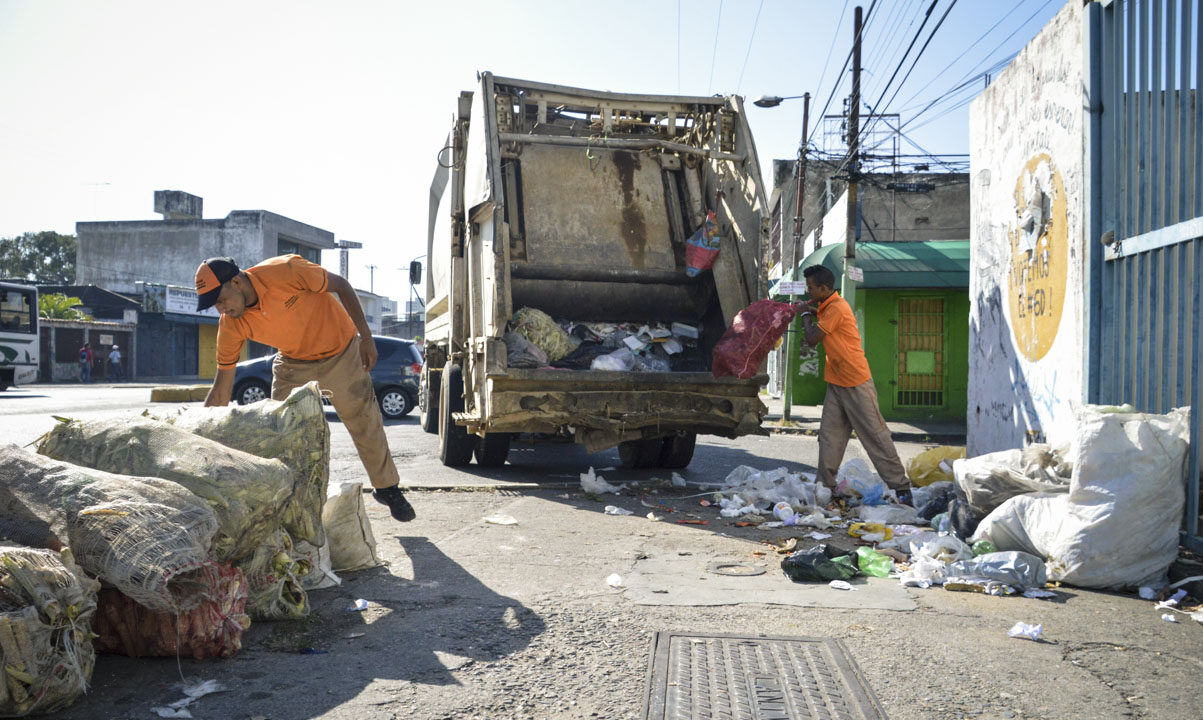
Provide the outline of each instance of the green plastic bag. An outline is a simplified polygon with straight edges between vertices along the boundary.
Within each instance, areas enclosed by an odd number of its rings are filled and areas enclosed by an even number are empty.
[[[882,578],[888,577],[893,570],[893,562],[891,558],[867,546],[857,547],[856,553],[860,571],[866,575]]]

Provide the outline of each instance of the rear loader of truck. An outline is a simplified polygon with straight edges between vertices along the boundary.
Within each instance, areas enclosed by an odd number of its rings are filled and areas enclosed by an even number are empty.
[[[757,394],[766,377],[714,379],[709,371],[712,349],[737,312],[763,295],[759,253],[768,231],[760,169],[740,98],[637,95],[593,91],[481,74],[478,90],[461,93],[431,189],[425,339],[426,363],[421,380],[422,427],[440,435],[440,458],[445,465],[502,465],[516,435],[569,437],[592,451],[617,446],[626,467],[686,467],[699,433],[734,437],[758,431],[766,409]],[[633,369],[603,370],[580,367],[514,367],[505,339],[518,311],[558,320],[574,345],[583,337],[601,353],[614,338],[624,338],[634,360]],[[686,242],[703,223],[712,211],[720,239],[713,267],[692,276],[686,268]]]

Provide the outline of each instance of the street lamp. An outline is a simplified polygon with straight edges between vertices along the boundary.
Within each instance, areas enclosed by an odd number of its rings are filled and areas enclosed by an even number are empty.
[[[802,134],[795,167],[796,191],[794,225],[792,237],[790,276],[792,282],[797,283],[803,215],[804,189],[806,178],[806,155],[808,140],[809,106],[810,93],[805,93],[800,96],[762,96],[753,103],[759,107],[769,108],[778,106],[784,100],[800,98],[804,99]],[[787,331],[785,374],[783,388],[783,420],[790,421],[792,417],[792,373],[789,369],[789,353],[794,352],[794,343],[790,335],[794,334],[793,322]],[[790,292],[791,303],[796,301],[796,295]],[[783,270],[782,278],[786,277]]]
[[[753,101],[753,104],[759,107],[768,108],[776,107],[786,100],[802,98],[809,98],[809,92],[803,95],[795,96],[775,96],[763,95],[759,98]]]

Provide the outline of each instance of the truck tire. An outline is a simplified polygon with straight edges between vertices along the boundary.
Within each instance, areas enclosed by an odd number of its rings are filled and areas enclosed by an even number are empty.
[[[673,469],[682,469],[690,464],[695,450],[697,437],[695,432],[687,432],[664,437],[659,456],[659,463],[661,467]]]
[[[470,463],[476,443],[476,436],[469,435],[464,427],[454,424],[453,413],[462,412],[464,407],[462,372],[459,366],[449,364],[443,373],[439,406],[439,458],[443,465],[451,467],[465,466]]]
[[[478,439],[474,454],[477,464],[483,467],[499,467],[504,465],[508,456],[512,438],[512,433],[490,433]]]
[[[439,430],[439,415],[437,398],[439,394],[438,390],[431,392],[431,387],[439,388],[441,375],[435,371],[428,370],[424,376],[420,386],[420,423],[423,430],[430,434],[437,434]]]
[[[654,467],[658,464],[662,443],[660,438],[644,438],[642,439],[620,443],[618,449],[622,468],[633,469]]]

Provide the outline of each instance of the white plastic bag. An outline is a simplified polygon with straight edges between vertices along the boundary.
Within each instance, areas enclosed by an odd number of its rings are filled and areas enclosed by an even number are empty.
[[[916,524],[922,522],[916,509],[910,506],[896,504],[892,505],[869,506],[865,505],[858,508],[859,518],[865,522],[890,525],[905,524]]]
[[[867,504],[876,504],[885,494],[886,486],[879,476],[873,471],[865,461],[859,458],[854,458],[844,463],[837,473],[835,493],[843,497],[858,497]]]
[[[953,466],[955,482],[967,501],[971,510],[979,517],[988,514],[1011,497],[1029,493],[1056,493],[1069,491],[1069,484],[1066,479],[1052,474],[1040,472],[1025,473],[1024,452],[1017,448],[954,461]]]
[[[334,571],[353,571],[375,567],[382,564],[376,554],[374,539],[363,502],[361,482],[343,482],[336,488],[332,488],[323,507],[322,518],[326,532],[331,566]]]
[[[1185,501],[1183,466],[1189,439],[1189,410],[1181,407],[1165,415],[1103,412],[1096,406],[1085,406],[1079,411],[1076,436],[1077,458],[1068,494],[1012,497],[983,520],[973,538],[990,540],[999,550],[1022,550],[1045,558],[1049,579],[1083,587],[1114,589],[1132,586],[1164,584],[1167,568],[1177,558],[1179,530]]]
[[[629,371],[634,367],[635,361],[635,357],[631,351],[625,348],[620,348],[614,352],[596,357],[592,360],[590,370],[600,370]]]

